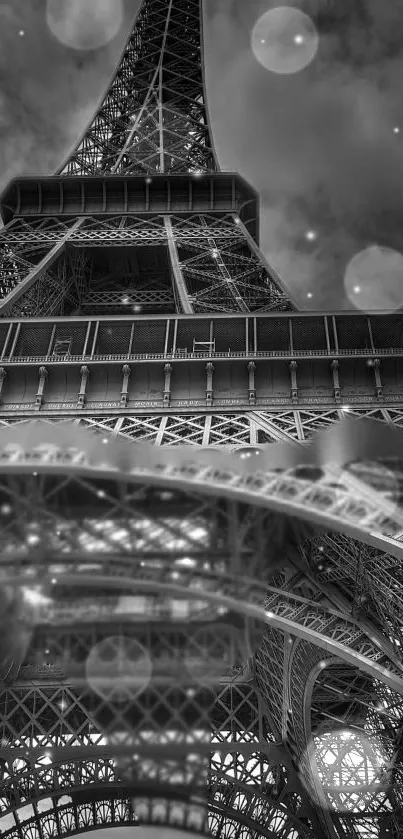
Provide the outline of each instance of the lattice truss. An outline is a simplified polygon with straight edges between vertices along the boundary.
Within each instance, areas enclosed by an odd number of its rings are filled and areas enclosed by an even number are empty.
[[[195,171],[211,171],[217,168],[206,115],[200,36],[201,28],[200,0],[147,0],[143,4],[121,60],[118,70],[93,121],[67,162],[61,169],[62,173],[74,175],[91,175],[105,173],[140,174],[148,173]]]
[[[351,409],[347,413],[345,409],[314,410],[252,411],[245,413],[226,413],[182,414],[168,413],[163,416],[156,414],[132,415],[101,415],[81,416],[73,421],[76,426],[90,431],[106,440],[114,438],[145,442],[159,446],[207,446],[231,451],[275,442],[300,441],[308,440],[318,431],[337,423],[346,416],[362,419],[366,418],[384,421],[397,427],[403,427],[403,412],[396,409]],[[29,419],[21,417],[0,417],[0,427],[30,423]],[[63,417],[57,418],[42,419],[53,425],[66,421]]]
[[[63,454],[48,445],[34,451],[25,445],[3,450],[2,511],[2,578],[18,574],[23,587],[45,601],[48,619],[59,625],[68,621],[97,620],[119,610],[117,595],[110,599],[111,578],[127,593],[135,583],[136,597],[124,608],[153,620],[197,617],[212,621],[234,610],[267,628],[253,667],[259,689],[267,702],[267,716],[274,736],[284,737],[295,765],[301,766],[327,835],[379,837],[382,824],[392,825],[401,804],[402,659],[401,544],[389,538],[394,520],[399,531],[399,509],[390,510],[390,490],[360,496],[361,511],[356,507],[357,481],[362,481],[363,473],[351,473],[352,485],[345,474],[329,497],[330,483],[321,486],[317,476],[296,471],[267,479],[254,469],[245,472],[242,459],[232,457],[230,471],[206,470],[206,460],[200,460],[199,473],[186,457],[173,466],[162,456],[165,449],[149,449],[144,462],[136,455],[136,481],[132,488],[127,474],[119,490],[120,480],[86,472],[86,453],[71,449]],[[54,646],[46,639],[45,656],[30,646],[27,627],[6,637],[3,677],[12,681],[25,657],[26,677],[49,675],[61,678],[70,655],[59,639]],[[316,525],[325,530],[361,532],[355,555],[346,536],[322,537],[312,544],[312,532],[300,530],[316,508]],[[90,612],[84,589],[96,578],[104,581],[97,611]],[[160,592],[162,584],[170,586],[170,605],[150,596],[138,602],[139,589]],[[358,771],[354,784],[346,782],[345,760],[351,768],[360,753],[367,769]],[[365,748],[353,743],[350,756],[345,757],[344,734],[358,729]],[[366,610],[362,595],[380,588],[383,598],[375,613],[369,598]],[[382,614],[388,590],[392,592],[391,619]],[[335,540],[343,540],[351,550],[329,550]],[[257,649],[259,633],[248,633],[250,650]],[[336,784],[332,756],[336,750],[340,767]],[[95,460],[102,463],[100,452],[108,450],[100,440]],[[248,505],[237,497],[236,487],[249,497]],[[362,546],[374,542],[369,530],[376,533],[377,549]],[[188,488],[182,497],[175,477]],[[77,650],[80,643],[68,641],[67,650]],[[81,660],[89,648],[81,640]],[[204,660],[214,661],[210,646]],[[270,508],[259,507],[263,495]],[[59,670],[46,660],[53,655]],[[77,585],[83,599],[78,607]],[[278,511],[274,518],[270,511],[273,504]],[[379,550],[383,543],[390,556]]]
[[[44,836],[77,831],[77,826],[101,825],[101,813],[114,808],[123,823],[160,823],[219,836],[311,837],[314,823],[293,769],[282,765],[282,749],[274,745],[261,702],[252,686],[247,684],[217,685],[213,688],[150,684],[140,695],[117,705],[83,687],[41,683],[35,690],[21,682],[2,695],[2,743],[14,742],[13,749],[3,746],[2,770],[1,829],[6,836]],[[182,788],[182,799],[173,793],[179,784]],[[66,635],[78,634],[72,627]],[[126,641],[132,632],[126,628]]]
[[[0,235],[0,272],[1,314],[10,316],[61,315],[80,309],[84,312],[119,314],[130,308],[136,312],[276,311],[289,309],[290,305],[273,271],[265,262],[238,217],[233,214],[206,214],[200,215],[117,215],[106,218],[60,219],[56,218],[16,218],[3,228]]]

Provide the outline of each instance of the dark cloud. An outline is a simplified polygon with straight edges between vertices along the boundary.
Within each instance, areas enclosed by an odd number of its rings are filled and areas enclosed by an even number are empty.
[[[401,136],[392,133],[403,108],[401,88],[403,57],[400,34],[403,30],[403,7],[399,0],[338,1],[300,0],[282,4],[296,6],[313,17],[320,33],[320,48],[315,61],[303,71],[292,76],[280,76],[266,71],[257,64],[250,51],[250,33],[257,16],[280,3],[254,0],[245,5],[234,0],[206,0],[210,21],[207,40],[210,60],[208,72],[210,109],[214,121],[217,147],[225,168],[236,168],[260,191],[262,200],[262,249],[295,291],[300,291],[302,305],[308,289],[313,291],[312,307],[351,307],[344,297],[342,278],[346,264],[354,253],[374,242],[400,249],[403,245],[399,219],[403,208],[403,123]],[[314,243],[307,243],[303,235],[310,227],[320,234]]]
[[[125,21],[117,36],[105,46],[97,50],[75,51],[63,45],[51,33],[46,24],[46,0],[3,0],[0,4],[0,189],[4,188],[9,179],[18,174],[51,173],[57,169],[89,121],[113,73],[141,0],[125,0]],[[24,38],[19,36],[20,29],[25,32]]]

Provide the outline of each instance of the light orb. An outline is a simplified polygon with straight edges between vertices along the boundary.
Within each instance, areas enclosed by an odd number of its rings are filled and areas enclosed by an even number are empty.
[[[347,266],[344,278],[344,285],[346,293],[351,303],[358,309],[362,311],[379,310],[398,310],[403,304],[403,255],[391,248],[376,245],[372,245],[356,254]]]
[[[314,742],[308,747],[307,756],[310,762],[318,771],[320,782],[326,789],[326,795],[328,810],[339,812],[360,812],[360,786],[364,783],[367,788],[368,802],[372,799],[375,804],[378,795],[382,794],[380,788],[380,776],[385,770],[387,763],[387,756],[379,742],[368,733],[340,728],[314,737]],[[348,795],[345,791],[345,786],[351,788]],[[357,793],[353,794],[356,786]]]
[[[102,640],[91,649],[86,661],[86,678],[89,685],[103,700],[119,703],[132,700],[143,692],[147,687],[151,679],[153,667],[150,657],[146,649],[134,639],[124,636],[112,636]]]
[[[46,22],[54,37],[66,46],[76,50],[93,50],[104,46],[118,34],[124,20],[123,0],[47,0],[46,13]]]
[[[266,12],[257,20],[252,30],[251,41],[252,50],[256,59],[265,69],[278,74],[293,74],[299,72],[309,65],[315,57],[319,46],[319,36],[312,19],[298,8],[285,7],[277,7]]]

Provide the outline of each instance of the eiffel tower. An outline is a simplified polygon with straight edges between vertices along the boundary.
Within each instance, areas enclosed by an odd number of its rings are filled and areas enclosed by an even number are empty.
[[[403,618],[402,519],[393,503],[395,471],[380,473],[368,463],[350,463],[332,482],[320,468],[273,468],[272,452],[303,450],[300,445],[324,430],[352,428],[364,417],[378,429],[402,426],[402,315],[300,312],[287,288],[259,251],[259,204],[257,194],[238,174],[221,172],[214,149],[205,96],[201,5],[199,0],[144,0],[115,76],[90,126],[56,176],[15,178],[2,195],[0,251],[0,392],[1,662],[0,828],[3,839],[45,839],[113,826],[141,826],[144,832],[165,828],[226,839],[342,839],[383,839],[403,836]]]

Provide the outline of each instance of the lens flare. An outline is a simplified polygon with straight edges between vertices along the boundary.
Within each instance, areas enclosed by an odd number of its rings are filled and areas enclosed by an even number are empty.
[[[104,46],[116,36],[120,29],[124,19],[123,6],[123,0],[47,0],[46,15],[46,22],[54,37],[66,46],[76,50],[93,50]]]
[[[376,245],[372,245],[356,254],[349,263],[345,272],[344,283],[346,293],[351,303],[358,309],[362,311],[379,310],[398,310],[403,304],[403,255],[391,248]]]
[[[359,812],[359,793],[363,785],[367,787],[367,794],[376,807],[377,796],[382,801],[382,788],[381,781],[387,762],[387,756],[382,750],[379,743],[367,733],[341,728],[328,733],[324,733],[314,738],[314,742],[307,751],[310,762],[316,763],[320,781],[325,789],[328,809],[341,813],[346,812]]]
[[[289,7],[277,7],[266,12],[257,20],[253,28],[251,38],[251,45],[255,58],[265,69],[278,74],[292,74],[300,72],[312,62],[317,52],[319,44],[319,37],[315,26],[310,17],[297,8]]]

